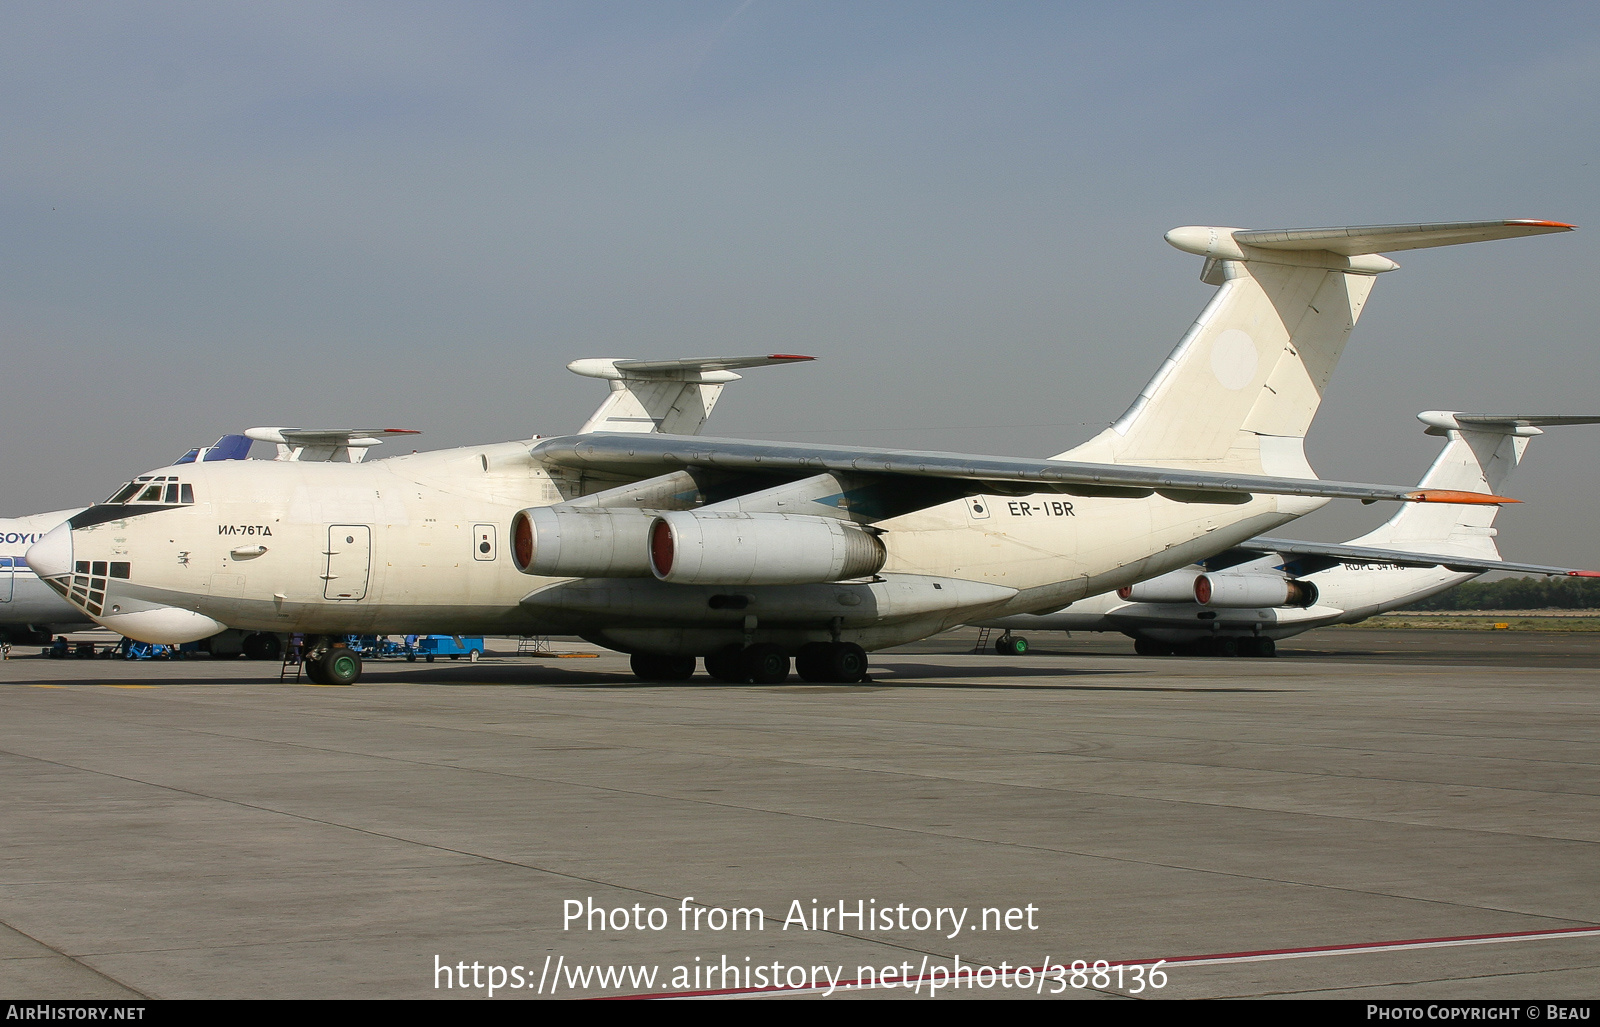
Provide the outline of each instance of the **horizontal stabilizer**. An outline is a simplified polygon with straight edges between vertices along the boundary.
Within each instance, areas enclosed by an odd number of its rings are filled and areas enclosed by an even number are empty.
[[[1233,233],[1235,241],[1255,248],[1277,250],[1320,250],[1351,256],[1572,231],[1575,226],[1554,220],[1505,220],[1283,230],[1240,230]]]
[[[789,354],[770,354],[753,356],[686,358],[655,360],[624,358],[590,358],[574,361],[567,366],[569,370],[582,376],[614,380],[633,379],[703,380],[699,377],[712,372],[726,372],[734,369],[809,361],[815,357]],[[737,380],[737,375],[710,379],[720,381]]]
[[[367,449],[381,444],[384,440],[378,436],[420,434],[419,430],[392,428],[333,428],[255,427],[246,430],[245,436],[253,440],[275,443],[278,448],[277,460],[309,462],[361,462]]]
[[[813,357],[789,354],[648,360],[629,358],[587,358],[566,365],[576,375],[608,380],[612,392],[578,432],[617,432],[636,434],[658,433],[677,435],[695,435],[700,431],[716,403],[724,386],[741,378],[733,369],[812,361]]]
[[[1480,573],[1490,571],[1501,571],[1581,577],[1600,577],[1599,571],[1510,562],[1496,559],[1483,559],[1374,547],[1319,543],[1264,537],[1258,537],[1234,548],[1264,554],[1279,554],[1287,556],[1319,556],[1352,563],[1382,563],[1414,567],[1442,566],[1454,571]]]

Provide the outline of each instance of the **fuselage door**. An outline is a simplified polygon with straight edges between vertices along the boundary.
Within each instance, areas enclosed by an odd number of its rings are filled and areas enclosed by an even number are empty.
[[[0,602],[10,602],[13,597],[14,579],[16,558],[8,557],[0,557]]]
[[[333,600],[359,600],[365,597],[371,562],[371,531],[369,525],[331,525],[329,529],[324,578],[324,597]]]

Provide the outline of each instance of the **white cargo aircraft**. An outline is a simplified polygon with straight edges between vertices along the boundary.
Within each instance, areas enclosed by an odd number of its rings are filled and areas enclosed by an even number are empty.
[[[1496,506],[1407,506],[1377,529],[1342,545],[1259,537],[1180,570],[1074,603],[1057,611],[1019,615],[981,622],[979,626],[1005,629],[993,646],[1000,654],[1015,655],[1029,651],[1025,632],[1050,631],[1119,632],[1132,638],[1140,655],[1273,656],[1277,641],[1320,626],[1354,623],[1439,593],[1491,570],[1580,577],[1600,577],[1600,572],[1502,561],[1494,541]],[[1418,415],[1429,434],[1446,436],[1447,443],[1418,487],[1497,493],[1542,426],[1600,423],[1600,417],[1497,414],[1426,411]]]
[[[794,656],[806,680],[858,681],[866,672],[866,654],[979,619],[1052,607],[1183,567],[1336,499],[1498,503],[1488,494],[1318,481],[1303,457],[1303,438],[1376,276],[1399,266],[1379,252],[1569,231],[1572,226],[1551,221],[1486,222],[1278,231],[1193,227],[1167,233],[1170,244],[1206,258],[1202,279],[1220,289],[1128,411],[1097,438],[1048,460],[708,439],[668,435],[677,416],[643,403],[587,426],[586,433],[352,463],[264,463],[201,466],[173,479],[193,488],[193,504],[109,503],[86,510],[33,546],[28,559],[51,584],[102,624],[136,638],[170,642],[203,637],[226,626],[323,636],[347,633],[575,634],[630,654],[643,679],[686,680],[702,656],[711,675],[729,681],[782,681]],[[322,639],[312,645],[313,680],[349,684],[361,673],[357,656]],[[618,361],[596,374],[648,373],[701,387],[719,373],[715,364],[673,367]]]

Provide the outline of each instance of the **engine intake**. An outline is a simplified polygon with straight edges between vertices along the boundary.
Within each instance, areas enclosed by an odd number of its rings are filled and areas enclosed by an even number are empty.
[[[1117,596],[1125,601],[1148,603],[1187,603],[1195,600],[1195,582],[1202,572],[1195,568],[1189,567],[1117,589]]]
[[[673,512],[657,516],[650,525],[648,549],[650,568],[658,579],[671,583],[729,585],[823,583],[873,575],[882,568],[888,555],[882,542],[874,535],[852,523],[829,518],[785,514],[729,512]]]
[[[524,574],[552,577],[649,577],[652,569],[646,552],[651,516],[637,509],[558,509],[549,506],[520,510],[512,519],[511,531],[513,564]]]

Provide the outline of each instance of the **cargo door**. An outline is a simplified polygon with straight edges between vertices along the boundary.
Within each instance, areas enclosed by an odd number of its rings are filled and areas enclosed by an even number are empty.
[[[325,552],[324,597],[333,600],[362,600],[366,593],[371,561],[371,530],[369,525],[330,525],[328,532],[328,545]]]

